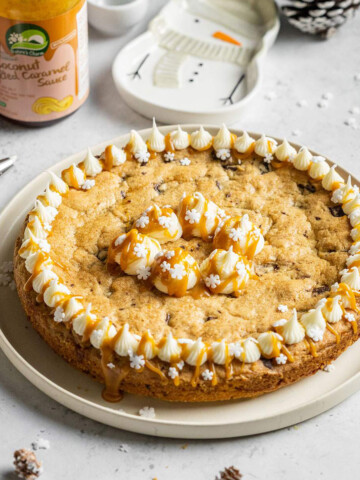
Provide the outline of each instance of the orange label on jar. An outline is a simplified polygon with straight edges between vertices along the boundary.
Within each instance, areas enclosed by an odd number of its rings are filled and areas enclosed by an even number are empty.
[[[29,22],[17,20],[12,20],[0,17],[0,114],[12,119],[27,122],[41,122],[55,120],[67,115],[76,110],[87,99],[89,88],[88,65],[88,41],[86,1],[82,0],[72,9],[66,13],[48,20],[36,22]]]

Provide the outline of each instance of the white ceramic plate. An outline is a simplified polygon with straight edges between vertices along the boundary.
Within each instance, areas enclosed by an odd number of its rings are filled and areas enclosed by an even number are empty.
[[[250,400],[205,404],[173,404],[126,394],[122,402],[115,404],[106,403],[101,396],[102,387],[88,376],[74,369],[52,351],[33,329],[25,316],[16,293],[5,287],[0,287],[0,346],[13,365],[31,382],[50,397],[71,409],[97,421],[122,429],[151,435],[181,438],[221,438],[254,434],[282,428],[302,421],[321,413],[339,403],[360,388],[360,341],[350,348],[335,361],[336,368],[331,374],[320,371],[315,375],[287,388]],[[45,186],[49,176],[44,172],[25,187],[0,214],[0,229],[2,240],[0,247],[0,263],[12,258],[13,246],[21,225],[35,198]],[[85,151],[59,162],[52,169],[58,173],[72,163],[83,160]],[[153,406],[156,411],[156,419],[148,419],[138,416],[138,410],[144,406]],[[94,153],[100,153],[107,144],[113,143],[124,146],[129,136],[122,136],[93,148]],[[182,127],[190,132],[197,129],[197,124]],[[161,128],[164,135],[175,128],[170,126]],[[213,135],[218,129],[206,126]],[[139,132],[146,137],[150,129]]]
[[[276,5],[272,0],[171,0],[151,22],[147,32],[139,36],[120,51],[113,64],[113,78],[119,92],[130,107],[149,118],[155,117],[165,123],[229,123],[239,120],[240,116],[256,93],[262,75],[262,59],[275,40],[279,29],[279,21]],[[243,48],[215,38],[213,34],[220,31],[241,43]]]

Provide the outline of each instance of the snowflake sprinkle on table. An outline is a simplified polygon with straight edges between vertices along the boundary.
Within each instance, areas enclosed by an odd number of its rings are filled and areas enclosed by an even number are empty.
[[[155,413],[155,409],[152,407],[145,406],[139,410],[139,415],[143,417],[151,419],[155,418],[156,414]]]

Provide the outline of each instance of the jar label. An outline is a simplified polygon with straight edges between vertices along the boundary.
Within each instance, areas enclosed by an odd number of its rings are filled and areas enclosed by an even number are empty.
[[[72,113],[86,100],[89,89],[88,62],[88,42],[86,1],[82,0],[72,9],[66,13],[48,20],[33,22],[6,19],[0,16],[0,114],[16,120],[28,122],[41,122],[55,120]]]

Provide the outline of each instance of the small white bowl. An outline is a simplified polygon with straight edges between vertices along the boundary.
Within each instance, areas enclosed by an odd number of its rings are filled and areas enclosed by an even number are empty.
[[[100,31],[108,35],[121,35],[142,20],[147,10],[148,0],[88,0],[88,19],[91,26]]]

